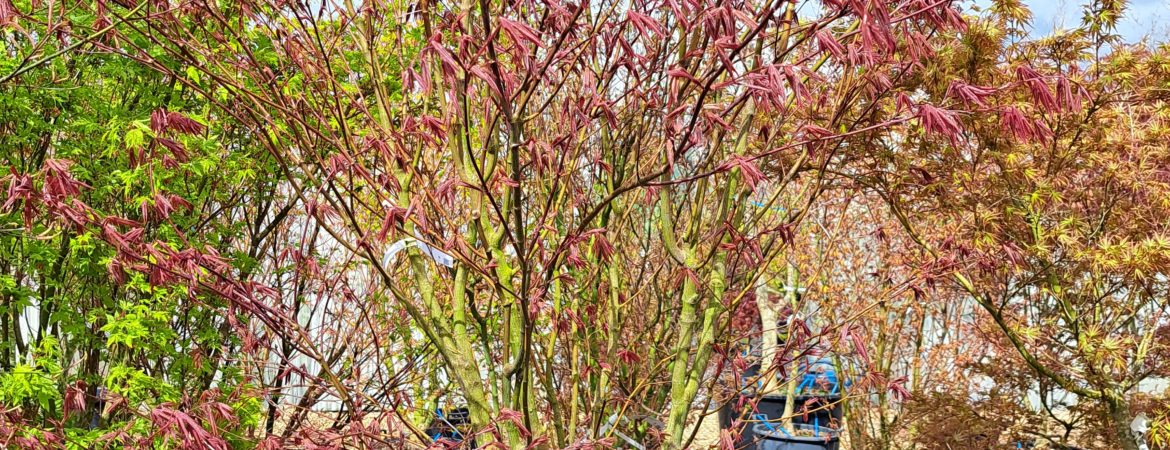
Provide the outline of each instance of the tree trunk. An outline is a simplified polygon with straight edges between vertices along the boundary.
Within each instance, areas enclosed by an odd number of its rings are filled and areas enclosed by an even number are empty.
[[[664,448],[675,449],[681,448],[687,415],[690,409],[692,397],[688,398],[686,389],[689,378],[688,361],[691,350],[695,326],[698,321],[697,309],[701,299],[698,289],[693,280],[687,276],[684,281],[681,312],[678,320],[679,334],[673,350],[674,354],[671,370],[670,399],[670,408],[665,430],[667,439],[663,444]],[[694,258],[688,254],[689,260]]]
[[[786,372],[786,399],[783,411],[783,428],[791,433],[794,429],[792,419],[795,409],[796,389],[799,378],[798,374],[800,367],[798,357],[801,353],[799,349],[791,348],[791,355],[786,355],[791,367]],[[787,336],[786,341],[792,339],[792,335],[796,325],[796,321],[801,319],[798,313],[800,308],[797,299],[797,293],[798,277],[795,265],[790,261],[786,267],[785,300],[790,308],[790,314],[787,320]]]
[[[762,276],[756,290],[756,296],[757,306],[761,321],[761,333],[760,342],[761,350],[760,367],[757,375],[761,377],[762,382],[759,392],[763,394],[772,393],[775,383],[775,367],[778,335],[777,320],[778,305],[771,300],[769,289]]]
[[[1106,400],[1110,417],[1110,421],[1115,431],[1116,438],[1122,450],[1140,450],[1143,436],[1140,436],[1132,430],[1131,423],[1133,419],[1128,402],[1120,395],[1110,394]]]

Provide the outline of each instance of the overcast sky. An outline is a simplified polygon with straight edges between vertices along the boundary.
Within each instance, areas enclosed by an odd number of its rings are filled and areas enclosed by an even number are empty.
[[[1170,35],[1170,0],[1129,0],[1124,20],[1118,26],[1118,34],[1122,35],[1127,42],[1135,42],[1148,35],[1158,42],[1165,42]],[[1033,12],[1033,35],[1040,36],[1047,35],[1057,28],[1069,28],[1081,22],[1085,0],[1023,0]],[[970,3],[985,7],[991,4],[991,0],[971,0]]]

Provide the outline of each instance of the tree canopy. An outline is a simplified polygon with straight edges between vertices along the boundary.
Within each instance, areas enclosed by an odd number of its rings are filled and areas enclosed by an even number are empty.
[[[793,397],[814,361],[831,361],[840,391],[842,447],[851,449],[1048,448],[1165,448],[1170,444],[1168,291],[1170,284],[1169,46],[1122,42],[1115,33],[1126,2],[1088,1],[1080,25],[1033,37],[1029,8],[1018,0],[994,0],[983,9],[955,0],[380,1],[0,0],[0,159],[6,191],[0,206],[0,446],[19,448],[275,449],[280,448],[442,448],[471,444],[507,448],[736,448],[763,395],[787,395],[784,425],[811,413]],[[436,436],[433,425],[461,407],[468,419],[455,436]],[[1148,434],[1130,426],[1141,416],[1151,420]],[[702,430],[718,416],[725,424],[712,434]]]

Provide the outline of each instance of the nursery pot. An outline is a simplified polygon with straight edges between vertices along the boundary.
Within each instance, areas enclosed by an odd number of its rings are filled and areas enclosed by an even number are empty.
[[[793,434],[789,435],[779,429],[772,429],[763,424],[758,424],[753,427],[753,433],[756,440],[756,449],[761,450],[839,450],[839,444],[838,430],[806,424],[793,424]]]
[[[756,404],[757,414],[765,415],[769,419],[774,420],[782,418],[787,398],[784,394],[770,394],[760,397]],[[796,405],[800,405],[799,397]]]
[[[762,419],[771,422],[774,426],[778,426],[783,417],[787,397],[782,394],[771,394],[760,397],[756,405],[756,412],[746,413],[740,418],[737,414],[734,402],[730,402],[720,413],[721,428],[732,429],[732,424],[735,419],[746,419],[736,431],[740,431],[740,437],[737,448],[754,448],[751,443],[760,439],[751,425]],[[810,396],[802,395],[795,398],[792,421],[796,425],[805,425],[823,430],[828,426],[842,423],[843,407],[840,395],[824,396]],[[806,404],[809,411],[807,415],[802,413]]]
[[[777,420],[782,417],[786,399],[785,395],[766,395],[759,398],[756,404],[756,411],[743,412],[740,408],[736,408],[737,401],[729,402],[721,411],[721,428],[739,432],[739,437],[736,448],[743,449],[755,448],[752,444],[755,438],[751,424],[758,420],[757,415],[761,416],[767,420]],[[739,426],[732,430],[732,425],[736,419],[740,419]]]
[[[473,449],[477,448],[476,444],[473,440],[466,442],[461,430],[471,424],[469,409],[465,407],[437,410],[434,418],[428,427],[424,432],[435,441],[445,439],[456,442],[463,442],[464,448],[469,448]]]
[[[801,423],[827,425],[834,423],[841,423],[843,415],[843,408],[842,397],[838,395],[815,396],[798,395],[795,399],[793,410],[795,415],[792,419],[794,423]],[[771,420],[778,420],[782,418],[787,398],[784,394],[771,394],[760,397],[756,405],[758,412],[752,414],[761,414]],[[733,419],[735,402],[731,402],[727,409],[728,423]],[[809,411],[806,417],[802,412],[806,404]]]
[[[792,419],[796,423],[827,425],[834,423],[841,423],[844,411],[842,397],[839,395],[816,395],[814,396],[802,395],[797,396],[793,411],[796,416]],[[801,413],[807,405],[808,412],[807,418]]]

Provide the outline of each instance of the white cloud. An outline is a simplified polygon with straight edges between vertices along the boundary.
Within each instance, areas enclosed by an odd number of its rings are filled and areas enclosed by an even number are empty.
[[[1147,35],[1155,41],[1164,42],[1170,38],[1170,0],[1131,0],[1128,4],[1125,16],[1118,26],[1117,33],[1121,35],[1126,42],[1137,42]],[[1084,0],[1023,0],[1033,13],[1032,34],[1036,36],[1045,36],[1057,29],[1077,26],[1082,21]],[[990,6],[992,0],[974,0],[967,4],[977,5],[983,8]]]

